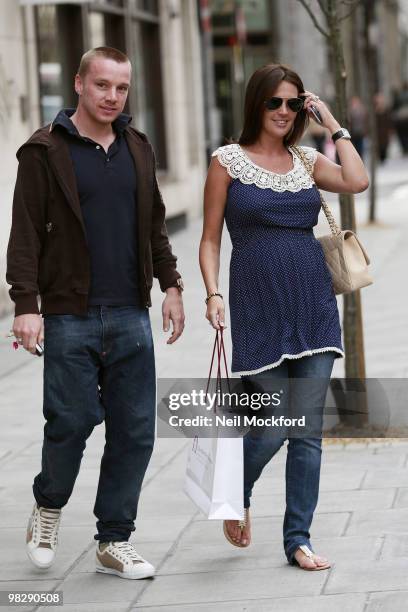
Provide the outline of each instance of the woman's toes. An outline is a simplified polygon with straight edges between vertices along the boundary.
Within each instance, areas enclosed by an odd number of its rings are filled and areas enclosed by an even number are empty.
[[[307,569],[311,570],[321,568],[327,568],[331,566],[327,558],[319,556],[315,554],[311,557],[305,555],[300,549],[295,552],[295,558],[302,569]]]
[[[237,525],[235,527],[235,540],[238,544],[241,540],[242,533],[240,528],[237,523]]]
[[[247,545],[249,542],[249,534],[250,532],[248,524],[243,530],[242,533],[241,538],[241,542],[243,545]]]
[[[238,544],[242,544],[244,546],[248,545],[250,541],[250,529],[248,524],[243,530],[239,525],[239,521],[227,520],[226,523],[226,528],[231,540]]]
[[[312,569],[318,566],[316,562],[313,558],[306,557],[301,560],[301,567],[306,568],[310,568]]]
[[[318,566],[314,558],[309,557],[305,555],[302,551],[298,550],[295,554],[295,558],[300,566],[301,568],[312,569]]]
[[[328,564],[329,562],[327,558],[322,557],[318,556],[314,556],[314,560],[318,566],[323,566]]]
[[[233,541],[238,542],[240,541],[240,530],[237,525],[237,521],[227,521],[227,529],[230,536]]]

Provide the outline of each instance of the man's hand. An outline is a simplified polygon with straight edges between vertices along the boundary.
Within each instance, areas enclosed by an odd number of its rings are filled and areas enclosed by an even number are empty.
[[[36,344],[37,342],[42,345],[44,340],[44,336],[43,323],[41,315],[35,314],[25,314],[15,317],[13,327],[13,332],[18,343],[23,345],[26,350],[33,354],[36,352]]]
[[[165,332],[169,331],[169,324],[171,319],[173,326],[172,336],[168,339],[167,344],[172,344],[179,338],[183,331],[185,318],[184,314],[183,303],[180,291],[175,287],[171,287],[166,290],[166,297],[163,302],[162,308],[163,322],[163,329]]]

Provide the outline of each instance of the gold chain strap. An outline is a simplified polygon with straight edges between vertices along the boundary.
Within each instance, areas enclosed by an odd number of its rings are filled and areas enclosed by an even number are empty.
[[[319,189],[318,191],[320,196],[323,209],[333,235],[337,235],[341,233],[341,230],[336,221],[323,195]],[[311,178],[313,179],[313,172],[312,167],[304,153],[300,148],[296,146],[291,147],[295,153],[301,160]]]

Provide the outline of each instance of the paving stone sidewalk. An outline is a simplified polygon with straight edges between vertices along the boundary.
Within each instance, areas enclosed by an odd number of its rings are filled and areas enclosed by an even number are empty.
[[[103,426],[96,428],[89,441],[72,498],[63,513],[58,556],[54,566],[46,572],[35,569],[25,556],[24,543],[26,524],[33,503],[31,483],[39,469],[43,422],[41,416],[42,361],[19,350],[13,354],[7,341],[0,342],[0,531],[2,558],[0,565],[0,590],[63,590],[65,610],[73,612],[118,612],[136,610],[154,612],[211,611],[332,612],[399,612],[408,609],[408,440],[327,445],[324,452],[320,498],[312,528],[312,545],[335,563],[330,571],[308,573],[287,565],[282,551],[282,523],[284,508],[284,475],[286,452],[283,448],[267,467],[253,494],[253,543],[247,550],[234,549],[223,537],[220,521],[205,521],[182,492],[187,443],[183,440],[158,439],[144,484],[134,541],[140,553],[157,566],[157,576],[150,580],[128,581],[94,572],[94,547],[95,519],[92,512],[104,439]],[[384,224],[371,228],[362,227],[360,234],[373,260],[375,284],[363,293],[367,372],[369,376],[407,377],[408,333],[405,314],[408,289],[403,280],[408,253],[407,232],[408,228],[407,187],[401,182],[403,167],[397,159],[381,172],[379,217]],[[204,376],[208,365],[212,334],[204,316],[203,291],[196,257],[201,224],[197,221],[172,239],[187,286],[185,302],[188,319],[184,336],[172,348],[166,345],[160,322],[161,293],[155,288],[152,317],[159,377]],[[229,243],[226,238],[223,247],[221,286],[226,294]],[[357,197],[358,217],[364,220],[367,208],[365,195]],[[8,332],[11,317],[0,320],[0,333]],[[337,360],[335,374],[342,375],[342,360]],[[326,231],[323,219],[319,230]]]

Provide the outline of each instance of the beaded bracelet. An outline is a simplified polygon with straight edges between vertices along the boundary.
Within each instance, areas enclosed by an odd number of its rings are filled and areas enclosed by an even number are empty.
[[[217,292],[215,292],[208,295],[205,300],[205,304],[207,305],[209,300],[213,297],[216,296],[221,297],[219,298],[223,299],[223,295]]]

